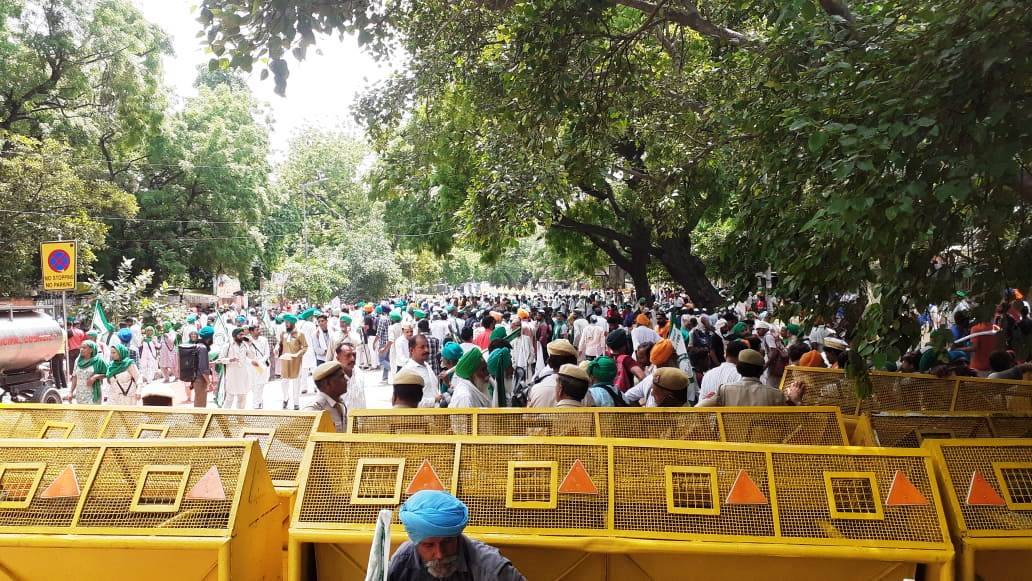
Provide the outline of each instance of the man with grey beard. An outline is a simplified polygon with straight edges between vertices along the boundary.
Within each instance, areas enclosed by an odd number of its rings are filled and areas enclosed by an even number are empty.
[[[410,497],[401,507],[399,516],[410,540],[402,544],[391,558],[388,569],[388,581],[525,581],[525,577],[495,548],[462,535],[469,518],[468,508],[460,500],[445,492],[434,490],[421,490]]]

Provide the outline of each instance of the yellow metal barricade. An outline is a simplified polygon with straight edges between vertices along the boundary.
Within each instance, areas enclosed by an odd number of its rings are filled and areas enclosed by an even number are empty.
[[[282,509],[256,443],[243,440],[189,440],[0,440],[0,579],[38,581],[80,579],[171,581],[185,579],[225,580],[281,578],[278,531]]]
[[[797,407],[783,406],[706,409],[684,408],[534,408],[432,409],[353,410],[348,414],[349,431],[353,433],[450,435],[598,437],[741,442],[809,445],[848,445],[841,411],[834,407]]]
[[[240,438],[256,440],[265,459],[265,463],[283,507],[279,538],[283,552],[286,548],[288,526],[297,488],[297,474],[307,441],[313,433],[336,431],[327,411],[234,410],[139,406],[111,406],[24,404],[0,404],[0,436],[8,438],[88,438],[117,439],[221,438]]]
[[[302,467],[299,499],[291,519],[289,579],[300,579],[305,545],[314,543],[319,579],[347,579],[363,577],[375,518],[381,508],[395,511],[416,489],[435,488],[451,491],[470,507],[470,521],[465,533],[499,548],[529,580],[755,579],[912,579],[921,566],[926,579],[951,577],[952,551],[929,456],[924,450],[772,445],[592,438],[532,438],[350,434],[313,436]],[[391,531],[394,547],[404,540],[403,529],[396,523]]]
[[[953,440],[925,440],[924,447],[930,451],[936,463],[940,486],[944,494],[950,529],[958,550],[957,561],[958,578],[962,581],[983,581],[1028,579],[1032,576],[1032,439],[957,439]]]
[[[989,412],[873,412],[864,416],[866,420],[859,425],[863,426],[855,433],[853,443],[859,445],[894,447],[919,448],[925,439],[962,438],[992,438],[994,434]]]
[[[789,366],[782,379],[782,387],[798,379],[808,386],[803,402],[807,405],[836,405],[846,414],[853,415],[874,411],[1032,411],[1032,381],[1005,380],[965,377],[952,377],[942,378],[925,374],[911,374],[875,371],[870,373],[873,391],[871,396],[862,400],[857,397],[855,383],[847,378],[843,370]]]

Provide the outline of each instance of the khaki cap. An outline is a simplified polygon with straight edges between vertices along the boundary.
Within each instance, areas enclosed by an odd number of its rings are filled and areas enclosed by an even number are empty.
[[[671,367],[664,367],[655,370],[652,375],[653,385],[669,391],[682,391],[687,389],[689,383],[689,379],[688,375],[679,369]]]
[[[549,355],[567,355],[576,357],[578,353],[575,347],[566,339],[560,339],[549,343],[548,342],[546,349]]]
[[[314,370],[312,375],[314,380],[318,381],[329,377],[339,370],[342,370],[340,363],[336,361],[330,361],[320,365]]]
[[[580,368],[578,365],[569,364],[565,364],[560,367],[558,374],[561,376],[565,376],[574,379],[580,380],[587,383],[590,383],[590,378],[585,370]]]
[[[752,349],[745,349],[738,354],[738,362],[753,365],[760,366],[764,366],[764,357],[760,352]]]
[[[424,380],[422,376],[412,370],[404,369],[396,373],[393,384],[396,385],[415,385],[424,386]]]

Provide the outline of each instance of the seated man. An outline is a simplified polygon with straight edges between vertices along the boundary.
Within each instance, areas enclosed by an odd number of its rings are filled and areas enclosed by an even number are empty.
[[[420,402],[423,397],[424,381],[420,374],[413,370],[405,368],[396,374],[393,385],[392,408],[400,408],[413,409],[418,407]]]
[[[446,492],[431,490],[421,490],[410,497],[400,508],[399,517],[410,539],[399,547],[390,560],[388,571],[388,581],[470,580],[475,581],[522,581],[526,578],[495,548],[462,535],[469,518],[468,508],[459,500]]]
[[[741,381],[722,385],[714,392],[706,394],[706,398],[698,402],[697,407],[724,406],[760,406],[799,405],[805,392],[805,385],[799,381],[793,382],[784,392],[758,381],[764,370],[764,356],[754,349],[745,349],[738,355],[737,370],[742,377]]]

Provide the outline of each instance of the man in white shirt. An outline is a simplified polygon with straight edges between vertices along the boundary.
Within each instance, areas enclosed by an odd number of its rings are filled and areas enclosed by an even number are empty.
[[[309,347],[302,357],[300,368],[301,389],[302,393],[308,393],[308,388],[310,383],[314,386],[314,382],[311,378],[311,372],[316,366],[316,358],[314,352],[314,348],[316,337],[316,325],[311,319],[315,316],[321,313],[316,308],[308,308],[298,316],[297,331],[306,337],[305,338]]]
[[[577,364],[577,350],[570,342],[564,339],[559,339],[548,344],[546,348],[548,357],[547,361],[548,367],[543,377],[539,376],[530,389],[528,397],[528,407],[556,407],[556,379],[555,375],[564,364]]]
[[[656,344],[661,338],[657,332],[651,328],[651,319],[643,313],[639,313],[635,319],[635,325],[631,332],[632,344],[635,351],[642,343],[649,343]]]
[[[425,408],[434,407],[440,395],[438,378],[429,363],[429,343],[426,336],[421,334],[415,334],[408,338],[409,354],[409,360],[402,366],[402,370],[408,370],[417,373],[423,380],[423,395],[418,407]],[[400,340],[405,340],[403,336]]]
[[[583,359],[592,360],[604,354],[605,346],[605,330],[595,324],[587,325],[578,333],[577,340],[578,351]]]
[[[699,402],[712,398],[721,385],[735,383],[741,381],[741,375],[737,372],[738,355],[741,351],[749,348],[748,344],[740,340],[730,341],[725,350],[725,362],[714,368],[704,373],[700,388]]]
[[[346,338],[335,342],[333,348],[334,360],[338,362],[348,379],[348,389],[343,397],[343,401],[348,409],[363,409],[367,407],[364,381],[361,374],[354,372],[355,368],[357,353],[360,344]]]
[[[438,339],[441,343],[443,345],[451,330],[451,325],[443,312],[438,312],[433,315],[433,319],[430,324],[431,335]]]

